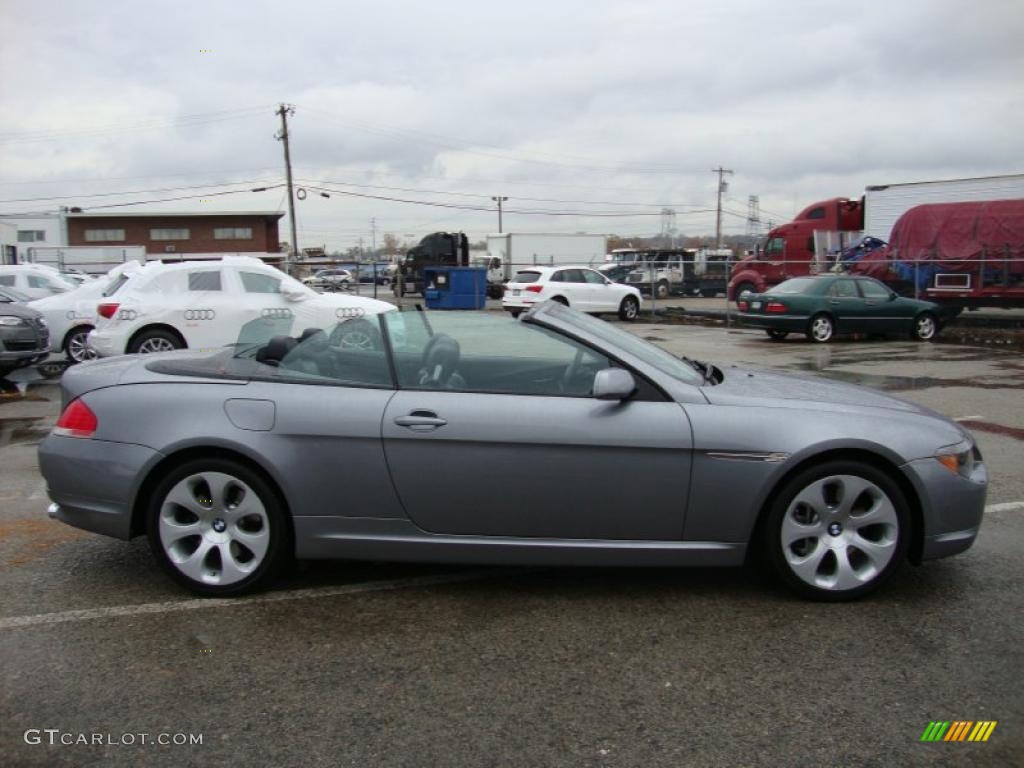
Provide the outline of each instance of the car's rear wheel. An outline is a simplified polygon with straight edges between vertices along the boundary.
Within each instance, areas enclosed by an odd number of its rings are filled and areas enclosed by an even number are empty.
[[[747,282],[743,282],[736,287],[735,294],[736,299],[741,298],[744,293],[756,293],[757,291],[756,287],[753,283]]]
[[[834,335],[835,329],[833,320],[829,315],[822,313],[811,318],[806,333],[807,338],[812,341],[818,343],[825,343],[831,341]]]
[[[776,329],[768,329],[766,332],[769,337],[770,338],[775,341],[779,341],[783,340],[788,337],[789,333],[790,332]]]
[[[934,339],[938,331],[938,324],[935,315],[928,312],[924,312],[917,316],[914,321],[912,332],[912,339],[919,341],[930,341]]]
[[[150,499],[147,517],[147,532],[152,551],[164,569],[179,583],[197,593],[207,596],[237,595],[254,589],[271,579],[291,553],[291,535],[283,506],[274,491],[260,474],[234,460],[208,458],[192,460],[173,470],[156,487]]]
[[[96,353],[88,347],[87,340],[88,335],[92,328],[91,326],[81,326],[74,329],[67,334],[64,345],[64,351],[67,358],[71,363],[78,363],[97,358]]]
[[[867,463],[851,460],[837,460],[804,470],[789,480],[776,496],[763,527],[763,546],[769,562],[782,581],[801,596],[817,600],[836,601],[856,599],[878,588],[904,560],[909,542],[910,520],[907,503],[898,486],[885,472]]]
[[[175,334],[169,331],[161,329],[153,329],[139,334],[131,342],[128,349],[129,353],[149,354],[154,353],[167,352],[185,348],[183,341]]]
[[[622,301],[618,313],[620,319],[624,321],[632,321],[636,319],[639,314],[639,301],[633,296],[625,296]]]
[[[509,312],[513,318],[518,318],[523,310],[517,309],[510,309]]]

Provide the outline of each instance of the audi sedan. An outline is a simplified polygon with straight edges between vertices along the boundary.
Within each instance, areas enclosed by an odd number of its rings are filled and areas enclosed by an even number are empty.
[[[615,326],[551,301],[515,319],[489,312],[389,312],[307,329],[297,325],[266,341],[205,353],[192,351],[84,362],[63,376],[63,413],[38,450],[55,519],[120,539],[146,535],[155,558],[177,582],[202,595],[234,595],[263,586],[293,557],[465,563],[598,566],[734,566],[760,554],[783,582],[805,597],[828,600],[856,599],[883,584],[902,564],[957,554],[972,545],[981,523],[988,479],[972,435],[948,418],[874,390],[808,377],[722,367],[672,355]],[[339,342],[355,328],[368,342],[357,348]]]

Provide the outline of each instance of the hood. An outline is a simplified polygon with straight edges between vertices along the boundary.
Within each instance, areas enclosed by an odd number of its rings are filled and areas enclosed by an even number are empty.
[[[943,416],[916,404],[864,386],[833,381],[817,376],[780,373],[754,369],[729,368],[724,371],[724,380],[716,386],[701,388],[710,403],[724,405],[745,405],[793,407],[797,402],[801,408],[824,410],[886,409],[933,416],[946,420]]]
[[[25,304],[21,304],[16,302],[0,302],[0,315],[5,315],[34,320],[38,319],[43,316],[39,311]]]

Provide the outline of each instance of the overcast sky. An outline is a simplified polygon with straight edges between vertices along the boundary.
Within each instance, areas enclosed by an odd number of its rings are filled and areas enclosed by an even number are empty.
[[[0,0],[0,212],[145,201],[283,182],[283,163],[274,110],[279,102],[293,103],[292,156],[299,185],[449,205],[492,208],[491,195],[507,195],[509,210],[578,211],[629,214],[613,217],[506,214],[505,231],[581,231],[629,234],[657,234],[662,206],[676,209],[676,227],[686,235],[713,233],[716,165],[734,170],[726,198],[725,232],[745,232],[748,195],[759,195],[763,220],[784,221],[814,199],[861,195],[865,185],[1024,172],[1024,17],[1019,0],[747,1],[449,1],[157,2]],[[370,217],[376,217],[377,237],[461,228],[475,240],[498,227],[496,213],[333,195],[326,199],[311,195],[298,204],[299,244],[345,248],[371,236]],[[126,210],[286,210],[282,189],[136,206]]]

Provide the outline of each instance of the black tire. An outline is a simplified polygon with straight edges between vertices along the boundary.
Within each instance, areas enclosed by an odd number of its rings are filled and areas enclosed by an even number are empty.
[[[938,334],[939,330],[939,325],[936,316],[930,312],[922,312],[914,318],[911,333],[911,338],[916,341],[925,342],[934,340]]]
[[[520,309],[510,309],[509,312],[513,318],[518,318],[522,312],[522,310]]]
[[[777,493],[761,528],[761,552],[782,583],[802,597],[818,601],[844,601],[858,599],[881,587],[905,561],[911,534],[911,521],[908,504],[899,487],[888,474],[871,464],[855,460],[833,460],[801,471],[785,483]],[[821,516],[805,500],[816,496],[821,488]],[[839,488],[836,504],[829,505],[830,487]],[[859,510],[859,514],[844,514],[844,510]],[[805,525],[808,536],[802,538]],[[876,518],[887,522],[872,523]],[[864,553],[874,550],[873,557]],[[846,504],[847,495],[853,498]]]
[[[618,311],[618,315],[621,320],[631,322],[636,319],[639,314],[639,303],[635,296],[627,296],[623,298]]]
[[[96,353],[88,351],[86,344],[87,337],[90,331],[93,330],[92,326],[78,326],[67,333],[64,340],[63,349],[69,364],[73,364],[96,358]]]
[[[659,299],[665,299],[669,297],[670,291],[670,287],[668,281],[664,280],[657,281],[655,288],[655,296]]]
[[[808,340],[817,343],[828,343],[835,337],[835,323],[833,318],[826,313],[818,313],[809,320],[805,334]]]
[[[182,349],[187,346],[178,335],[167,330],[157,328],[141,332],[132,339],[127,351],[132,354],[139,353],[144,354]],[[159,348],[170,345],[170,349]]]
[[[781,341],[788,337],[789,332],[776,329],[767,329],[766,332],[770,339],[774,341]]]
[[[551,300],[555,302],[559,303],[565,306],[569,306],[569,300],[562,296],[554,296]]]
[[[215,458],[197,458],[180,465],[169,472],[156,486],[147,502],[146,515],[146,529],[151,551],[162,568],[179,584],[202,596],[219,597],[234,596],[253,591],[269,583],[292,557],[293,551],[291,526],[284,505],[272,487],[261,474],[234,460]],[[184,562],[190,560],[187,549],[176,546],[166,546],[161,537],[161,516],[175,523],[188,521],[186,507],[164,503],[171,490],[187,479],[205,473],[216,473],[230,476],[239,485],[244,485],[255,494],[265,513],[265,521],[261,520],[268,533],[268,542],[262,558],[244,578],[228,583],[215,583],[198,580],[188,575],[173,561],[167,550],[178,551]],[[210,568],[210,559],[220,561],[221,574],[228,573],[219,555],[226,548],[241,553],[244,549],[234,550],[235,540],[231,540],[231,523],[222,531],[228,543],[208,546],[208,557],[193,562],[206,569],[211,579],[216,575],[216,563]],[[217,503],[211,503],[209,513],[213,521],[208,525],[202,520],[186,525],[197,525],[211,535],[219,519]],[[187,545],[189,539],[198,539],[193,556],[206,544],[205,535],[198,533],[194,536],[181,536],[176,540]],[[211,557],[214,547],[218,550],[216,558]],[[223,511],[230,515],[229,503]]]

